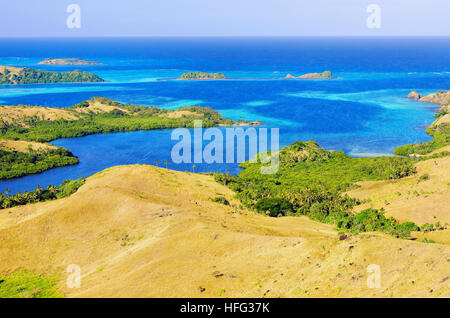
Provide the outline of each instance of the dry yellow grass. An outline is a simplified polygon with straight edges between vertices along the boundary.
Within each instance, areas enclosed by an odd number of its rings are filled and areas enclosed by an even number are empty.
[[[441,244],[430,244],[398,239],[378,233],[369,233],[340,240],[332,226],[318,223],[303,217],[271,218],[240,209],[231,190],[214,182],[211,176],[172,171],[145,165],[112,167],[93,176],[72,197],[0,211],[0,275],[23,267],[36,273],[57,274],[60,278],[59,287],[70,297],[315,297],[319,296],[332,297],[450,296],[448,281],[449,274],[450,246]],[[65,286],[66,269],[69,264],[78,264],[82,271],[81,288],[71,290]],[[381,267],[381,289],[370,289],[367,285],[367,267],[372,263]],[[231,203],[231,207],[210,201],[217,196],[225,196]]]
[[[60,119],[71,120],[77,120],[82,118],[81,114],[90,113],[108,113],[119,109],[118,107],[101,103],[98,99],[88,100],[89,106],[87,107],[81,107],[69,110],[62,108],[35,106],[27,106],[23,105],[17,106],[12,106],[0,105],[0,119],[7,123],[13,123],[20,126],[27,127],[27,119],[34,117],[36,117],[40,120],[56,120]],[[202,118],[205,114],[184,110],[178,110],[160,115],[162,117],[175,118],[179,118],[183,116],[192,116]],[[129,110],[120,107],[120,111],[125,113],[130,114]]]
[[[63,108],[32,106],[0,106],[0,118],[6,122],[10,123],[13,121],[20,125],[25,126],[24,119],[27,118],[36,116],[40,119],[47,120],[56,120],[60,119],[71,120],[76,120],[81,118],[80,114],[89,112],[96,113],[104,113],[113,111],[118,109],[117,107],[105,104],[103,104],[97,100],[89,100],[89,107],[82,107],[69,110]],[[128,113],[127,110],[122,109],[121,111]]]
[[[28,149],[31,147],[34,151],[38,151],[48,149],[57,149],[57,147],[53,145],[46,143],[33,142],[16,140],[10,140],[0,139],[0,149],[7,151],[11,151],[28,152]]]
[[[89,100],[89,107],[83,107],[77,108],[73,111],[80,113],[86,113],[90,112],[95,113],[106,113],[111,112],[115,110],[118,110],[119,108],[115,106],[104,104],[103,104],[97,100]],[[129,111],[125,109],[119,109],[124,113],[129,113]]]
[[[433,159],[422,161],[416,164],[417,171],[416,175],[396,180],[360,182],[361,187],[355,190],[347,192],[349,195],[360,199],[370,199],[370,202],[357,207],[357,211],[370,207],[377,208],[385,208],[387,215],[393,216],[401,221],[412,221],[420,225],[427,223],[433,223],[440,221],[442,224],[446,222],[450,223],[450,157],[443,157],[441,158]],[[426,180],[421,180],[420,177],[426,174],[430,178]]]
[[[446,114],[442,116],[437,120],[436,120],[434,124],[436,125],[434,126],[437,126],[445,123],[449,123],[450,121],[450,114]],[[447,105],[447,109],[449,108]]]
[[[171,118],[180,118],[183,116],[187,116],[202,117],[205,115],[201,113],[196,113],[191,111],[183,110],[176,110],[176,111],[161,115],[161,116]]]
[[[0,106],[0,118],[5,122],[10,123],[14,122],[16,125],[27,126],[26,119],[33,117],[36,117],[40,120],[56,120],[60,119],[71,120],[76,120],[81,118],[81,114],[90,112],[93,113],[104,113],[113,111],[118,109],[117,107],[105,104],[103,104],[97,100],[89,100],[89,107],[82,107],[69,110],[63,108],[32,106]],[[129,113],[127,110],[121,109],[122,112]]]
[[[14,75],[18,75],[23,68],[7,66],[0,65],[0,73],[4,73],[6,69],[9,72]]]
[[[37,117],[44,120],[55,120],[59,119],[74,120],[79,119],[79,117],[72,113],[67,111],[62,108],[53,108],[37,106],[0,106],[0,119],[5,122],[10,123],[15,122],[15,124],[22,126],[27,126],[25,119],[32,117]]]

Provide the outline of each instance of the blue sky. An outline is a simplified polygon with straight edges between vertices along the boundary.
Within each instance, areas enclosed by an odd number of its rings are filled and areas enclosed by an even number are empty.
[[[73,36],[350,36],[389,36],[400,35],[411,36],[450,35],[450,0],[444,0],[0,0],[0,37]],[[369,15],[366,11],[368,4],[378,4],[381,9],[381,28],[373,29],[367,28],[366,21]],[[81,28],[68,28],[65,23],[69,15],[66,11],[67,6],[74,3],[81,7]]]

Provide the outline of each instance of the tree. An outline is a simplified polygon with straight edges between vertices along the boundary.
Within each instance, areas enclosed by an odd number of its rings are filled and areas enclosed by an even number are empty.
[[[266,214],[270,216],[275,217],[281,215],[285,215],[288,213],[293,211],[293,207],[291,203],[288,201],[284,199],[278,198],[263,198],[257,202],[255,206],[256,210],[260,213]]]

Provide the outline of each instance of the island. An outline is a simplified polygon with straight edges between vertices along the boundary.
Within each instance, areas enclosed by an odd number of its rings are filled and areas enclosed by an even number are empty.
[[[306,74],[296,77],[290,74],[287,74],[285,78],[286,79],[332,79],[332,75],[331,71],[325,71],[321,73],[310,73]]]
[[[217,72],[219,73],[215,73],[195,72],[186,72],[188,73],[184,73],[177,79],[180,80],[221,80],[226,79],[226,77],[223,73]]]
[[[88,61],[83,59],[77,58],[46,58],[45,60],[38,63],[36,64],[45,65],[86,65],[84,66],[91,65],[102,65],[104,64],[98,62],[92,61]]]
[[[59,83],[91,82],[104,82],[105,80],[94,74],[79,70],[77,70],[66,72],[59,72],[39,70],[25,67],[24,68],[7,66],[0,66],[0,84],[9,84],[13,85],[26,84],[36,84]]]

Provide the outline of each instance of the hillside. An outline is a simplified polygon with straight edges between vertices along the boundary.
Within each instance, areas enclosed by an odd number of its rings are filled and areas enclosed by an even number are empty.
[[[0,211],[0,276],[7,277],[16,270],[25,269],[33,273],[56,278],[56,287],[68,297],[329,297],[419,297],[450,296],[448,285],[448,265],[450,249],[448,245],[424,243],[399,239],[379,233],[364,233],[341,240],[333,227],[302,217],[271,218],[241,209],[231,190],[217,183],[209,176],[173,171],[145,165],[112,167],[89,178],[77,192],[68,198],[9,209]],[[69,264],[78,264],[82,271],[81,289],[68,289],[65,285],[66,269]],[[368,289],[366,282],[368,277],[367,268],[369,264],[378,264],[381,269],[381,289]],[[231,202],[230,206],[211,201],[219,195]]]
[[[104,82],[104,80],[98,76],[94,74],[83,71],[77,70],[66,72],[57,72],[40,70],[28,68],[24,68],[5,66],[0,66],[0,84],[33,84],[56,83],[92,82]]]
[[[421,161],[416,164],[417,174],[397,180],[375,181],[369,181],[359,182],[360,188],[347,192],[352,197],[367,201],[367,202],[356,207],[354,211],[360,211],[366,208],[384,209],[387,215],[394,217],[401,221],[412,221],[418,224],[423,224],[425,223],[434,224],[438,221],[441,225],[450,224],[450,208],[449,204],[450,192],[450,156],[445,156]],[[425,237],[435,241],[450,244],[450,229],[443,231],[433,231],[426,233],[416,233],[412,236],[422,239]],[[433,152],[436,154],[446,151],[450,151],[450,145]]]

